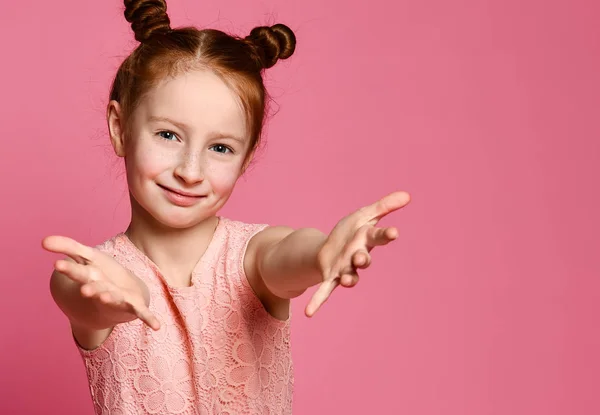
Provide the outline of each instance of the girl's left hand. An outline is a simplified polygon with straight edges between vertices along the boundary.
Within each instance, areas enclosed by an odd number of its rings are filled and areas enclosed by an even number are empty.
[[[307,316],[311,318],[329,297],[337,286],[353,287],[359,280],[358,269],[366,269],[371,263],[370,251],[375,247],[385,245],[398,238],[398,230],[394,227],[381,228],[376,226],[379,220],[388,214],[407,205],[411,199],[407,192],[394,192],[374,203],[358,210],[347,216],[337,223],[319,251],[317,259],[324,280],[313,295],[305,310]]]

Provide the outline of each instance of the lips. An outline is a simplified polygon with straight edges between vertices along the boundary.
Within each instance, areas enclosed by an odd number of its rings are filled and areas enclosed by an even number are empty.
[[[191,193],[177,189],[173,189],[165,186],[159,185],[159,187],[163,188],[163,189],[176,194],[187,197],[197,197],[195,198],[204,197],[201,195],[199,195]]]
[[[188,207],[192,206],[196,204],[206,196],[195,194],[177,189],[172,189],[161,185],[157,185],[162,189],[164,194],[168,201],[177,206],[182,207]]]

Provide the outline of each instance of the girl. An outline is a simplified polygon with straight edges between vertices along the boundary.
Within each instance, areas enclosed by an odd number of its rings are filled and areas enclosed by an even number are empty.
[[[74,338],[84,360],[96,414],[242,414],[290,414],[292,409],[293,368],[290,350],[290,299],[301,295],[309,286],[320,285],[306,307],[306,315],[312,317],[338,285],[352,287],[358,282],[358,269],[369,267],[371,248],[387,244],[398,236],[396,228],[376,228],[377,220],[409,203],[409,195],[398,191],[343,218],[328,236],[312,228],[298,229],[244,223],[218,216],[257,148],[264,118],[266,94],[261,71],[292,55],[296,46],[293,32],[287,26],[257,27],[245,38],[233,37],[216,30],[172,29],[163,0],[125,0],[125,14],[140,44],[122,64],[113,82],[107,113],[109,135],[116,155],[124,158],[131,203],[131,222],[126,230],[93,249],[61,235],[46,237],[43,248],[68,257],[57,261],[51,280],[52,297],[70,321]]]

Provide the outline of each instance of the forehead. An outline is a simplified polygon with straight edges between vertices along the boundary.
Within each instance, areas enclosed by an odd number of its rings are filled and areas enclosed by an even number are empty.
[[[162,81],[148,93],[142,103],[148,115],[166,117],[179,121],[188,125],[199,131],[218,131],[229,132],[238,136],[246,136],[246,120],[239,97],[213,72],[206,70],[193,70]]]

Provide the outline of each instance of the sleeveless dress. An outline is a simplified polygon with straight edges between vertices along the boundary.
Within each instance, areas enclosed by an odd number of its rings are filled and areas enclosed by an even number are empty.
[[[116,326],[106,341],[96,349],[88,350],[78,347],[84,362],[96,414],[191,414],[198,415],[229,414],[292,414],[293,372],[290,343],[290,319],[283,321],[275,318],[267,312],[247,281],[242,263],[249,239],[267,226],[235,221],[220,217],[212,239],[192,273],[191,287],[173,287],[168,285],[155,264],[122,233],[96,247],[108,253],[147,284],[151,295],[150,308],[161,322],[160,331],[154,331],[138,320]]]

